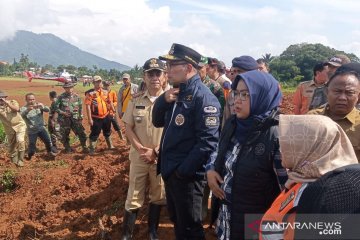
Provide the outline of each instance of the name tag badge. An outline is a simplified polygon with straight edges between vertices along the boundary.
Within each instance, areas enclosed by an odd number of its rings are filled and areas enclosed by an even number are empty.
[[[145,106],[135,106],[136,109],[145,109]]]

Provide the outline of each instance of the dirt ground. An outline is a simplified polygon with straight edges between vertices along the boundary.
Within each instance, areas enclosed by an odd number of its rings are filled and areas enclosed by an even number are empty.
[[[121,233],[121,227],[128,184],[128,171],[129,163],[127,158],[129,147],[114,134],[113,139],[116,150],[107,150],[105,140],[101,135],[95,156],[88,156],[80,153],[81,149],[78,141],[73,142],[77,152],[71,154],[59,153],[54,160],[47,159],[43,144],[38,144],[39,151],[31,161],[26,161],[24,168],[16,168],[10,163],[4,146],[0,146],[0,172],[11,169],[17,172],[16,189],[9,193],[0,192],[0,239],[47,239],[51,240],[60,239],[120,239]],[[9,99],[16,99],[22,106],[24,102],[24,96],[26,92],[34,92],[38,101],[43,103],[50,104],[47,95],[49,91],[55,90],[59,93],[63,92],[61,87],[54,87],[55,83],[49,81],[28,83],[24,78],[24,81],[0,81],[0,89],[9,94]],[[147,204],[140,211],[136,225],[134,239],[147,239]],[[164,207],[160,221],[159,234],[160,239],[174,240],[173,228]],[[291,94],[285,94],[283,102],[283,112],[292,113]],[[206,229],[207,239],[216,239],[212,229]],[[80,88],[76,91],[82,95],[84,90]],[[89,133],[89,127],[85,126],[87,133]]]

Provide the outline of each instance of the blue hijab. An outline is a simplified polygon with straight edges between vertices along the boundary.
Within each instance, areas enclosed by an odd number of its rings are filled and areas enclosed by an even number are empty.
[[[250,116],[246,119],[242,119],[236,118],[236,130],[235,135],[239,142],[243,144],[247,137],[255,120],[263,120],[270,115],[271,111],[279,107],[282,95],[278,81],[270,74],[261,72],[257,70],[246,72],[238,75],[232,84],[232,89],[235,90],[240,80],[243,80],[247,86],[249,90],[250,98]]]

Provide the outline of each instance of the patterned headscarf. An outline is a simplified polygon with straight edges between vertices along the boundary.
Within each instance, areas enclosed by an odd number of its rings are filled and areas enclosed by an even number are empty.
[[[280,149],[282,157],[282,165],[288,169],[288,180],[285,185],[289,189],[293,183],[313,182],[326,173],[340,167],[356,163],[358,163],[352,144],[341,127],[329,118],[325,116],[317,115],[280,115],[279,126],[279,133]]]

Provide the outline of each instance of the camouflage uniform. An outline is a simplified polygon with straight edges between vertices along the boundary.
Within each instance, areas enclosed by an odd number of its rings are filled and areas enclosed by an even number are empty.
[[[50,107],[50,109],[48,121],[48,131],[50,135],[51,141],[53,145],[53,146],[57,147],[57,143],[59,139],[61,142],[62,136],[60,130],[60,126],[58,122],[56,115],[55,117],[56,111],[55,106],[55,102],[53,102]]]
[[[223,108],[224,110],[225,99],[223,90],[220,84],[217,82],[213,80],[208,76],[207,75],[203,82],[217,98],[221,106],[221,110],[220,114],[222,118]]]
[[[57,99],[55,103],[55,110],[58,114],[58,122],[61,127],[60,131],[62,138],[62,142],[67,152],[71,152],[69,135],[71,130],[78,136],[82,147],[83,151],[87,151],[86,142],[87,138],[84,130],[85,130],[82,124],[83,115],[82,114],[82,101],[79,95],[75,93],[71,94],[64,92]],[[63,114],[67,113],[71,113],[70,118]]]

